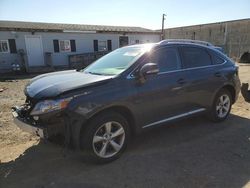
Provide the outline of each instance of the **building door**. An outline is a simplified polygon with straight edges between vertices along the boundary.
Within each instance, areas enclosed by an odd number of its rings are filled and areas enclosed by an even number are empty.
[[[119,47],[127,46],[128,44],[128,36],[120,36],[119,39]]]
[[[26,49],[27,51],[28,63],[30,67],[40,66],[44,66],[44,59],[42,43],[41,36],[32,35],[30,36],[25,36]]]

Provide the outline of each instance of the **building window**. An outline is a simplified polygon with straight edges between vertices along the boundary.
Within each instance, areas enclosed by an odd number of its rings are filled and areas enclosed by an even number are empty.
[[[8,40],[0,40],[0,53],[8,53],[9,51],[9,47]]]
[[[71,52],[71,49],[70,40],[60,40],[59,42],[60,52]]]
[[[141,42],[138,40],[136,40],[135,43],[138,44]]]
[[[107,42],[105,41],[98,41],[98,51],[106,51],[107,49]]]
[[[70,40],[60,40],[54,39],[53,41],[54,51],[55,53],[64,52],[76,52],[76,41],[72,39]]]
[[[112,51],[112,40],[103,41],[93,40],[93,42],[94,52],[103,51]]]

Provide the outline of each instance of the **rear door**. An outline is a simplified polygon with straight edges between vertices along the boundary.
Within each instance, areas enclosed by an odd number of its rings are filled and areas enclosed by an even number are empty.
[[[209,107],[211,104],[211,100],[216,90],[220,87],[221,83],[220,73],[216,70],[218,70],[217,66],[212,64],[212,58],[208,50],[202,47],[198,47],[182,46],[181,49],[181,55],[183,66],[184,71],[187,76],[187,84],[185,94],[186,99],[187,99],[186,103],[189,109],[191,110]]]

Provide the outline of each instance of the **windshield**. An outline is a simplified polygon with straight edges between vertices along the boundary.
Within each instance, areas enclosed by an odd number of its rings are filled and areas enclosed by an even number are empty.
[[[117,75],[121,73],[133,64],[142,54],[151,49],[152,45],[153,44],[145,44],[143,45],[139,45],[127,47],[120,48],[104,56],[93,63],[83,70],[86,73],[94,74],[107,75]]]

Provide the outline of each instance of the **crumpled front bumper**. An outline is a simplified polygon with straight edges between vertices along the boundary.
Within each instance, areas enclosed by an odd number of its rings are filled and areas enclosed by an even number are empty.
[[[26,132],[28,132],[32,134],[34,134],[42,138],[47,138],[46,134],[46,130],[44,128],[40,127],[39,127],[36,125],[34,125],[26,120],[25,118],[20,117],[17,110],[15,109],[17,108],[12,108],[12,112],[14,123],[22,130]]]

